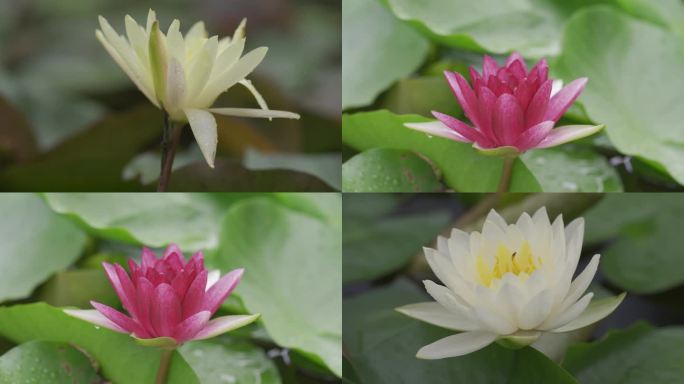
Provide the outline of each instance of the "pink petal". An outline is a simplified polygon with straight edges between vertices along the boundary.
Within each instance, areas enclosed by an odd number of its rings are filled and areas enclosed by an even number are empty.
[[[182,299],[186,294],[189,286],[195,278],[196,274],[191,271],[184,270],[175,276],[171,282],[171,285],[174,289],[178,297]]]
[[[151,335],[155,329],[152,325],[151,316],[152,301],[154,293],[154,287],[150,281],[144,277],[138,278],[137,284],[136,299],[138,312],[136,318],[143,328],[147,330]]]
[[[155,336],[172,336],[173,331],[181,320],[181,304],[172,287],[168,284],[162,283],[155,288],[154,293],[154,298],[152,304],[151,319],[153,328],[158,332]]]
[[[182,318],[186,318],[198,312],[202,309],[203,300],[205,293],[205,289],[207,282],[208,271],[204,270],[198,274],[190,285],[182,302]]]
[[[536,147],[541,148],[549,148],[589,136],[599,131],[604,128],[604,125],[590,126],[592,125],[575,125],[573,126],[564,126],[553,129],[543,141]]]
[[[151,336],[134,320],[120,312],[106,305],[94,301],[90,301],[92,306],[109,320],[128,333],[132,333],[141,338],[147,338]]]
[[[479,88],[478,109],[480,120],[480,125],[479,127],[482,133],[488,140],[489,144],[494,145],[496,144],[496,137],[493,130],[492,119],[496,101],[496,95],[489,89],[483,86]]]
[[[576,99],[582,91],[587,83],[588,79],[584,77],[575,80],[563,88],[556,94],[551,99],[543,120],[549,120],[558,121],[565,112]]]
[[[503,94],[497,99],[494,111],[493,124],[495,134],[499,139],[499,143],[505,145],[513,145],[522,131],[524,127],[523,113],[514,96],[509,94]]]
[[[128,262],[129,270],[132,282],[136,284],[137,279],[140,275],[140,268],[136,262],[131,258],[130,258],[126,261]]]
[[[192,255],[192,256],[190,260],[189,260],[187,264],[190,265],[194,265],[197,271],[203,270],[204,268],[203,259],[204,261],[203,252],[199,251]]]
[[[207,339],[218,335],[241,327],[249,324],[258,319],[260,315],[247,315],[225,316],[214,319],[208,322],[208,324],[193,337],[193,340],[198,340]]]
[[[517,81],[518,82],[522,81],[527,75],[526,68],[525,70],[524,64],[525,63],[520,60],[516,60],[509,66],[508,67],[510,73],[514,76]]]
[[[509,67],[516,62],[520,63],[521,64],[524,71],[525,72],[527,72],[527,67],[523,57],[517,52],[513,52],[507,59],[505,63],[505,67]]]
[[[513,93],[517,100],[522,110],[527,110],[530,101],[535,92],[536,88],[534,87],[532,83],[526,80],[520,83]]]
[[[75,317],[90,323],[119,332],[124,333],[130,333],[125,330],[114,323],[107,318],[98,311],[96,310],[80,310],[64,309],[64,312],[73,317]]]
[[[543,140],[544,140],[552,129],[554,125],[554,121],[544,121],[526,130],[518,139],[514,145],[517,148],[522,152],[526,151],[535,147]]]
[[[445,71],[445,75],[453,92],[462,108],[465,114],[476,127],[478,125],[477,104],[477,99],[474,92],[470,87],[465,78],[461,74],[453,72]]]
[[[216,312],[219,307],[239,282],[245,270],[241,268],[232,271],[225,275],[208,290],[205,293],[202,309],[209,310],[212,314]]]
[[[201,311],[187,318],[178,325],[174,331],[174,339],[181,343],[188,340],[192,339],[198,332],[206,326],[212,314],[208,311]]]
[[[536,76],[539,81],[539,83],[542,83],[546,81],[548,77],[548,63],[546,59],[541,59],[533,68],[531,72],[531,74],[534,70]]]
[[[483,77],[485,80],[490,77],[496,76],[499,68],[497,62],[489,56],[485,54],[484,58],[483,67]]]
[[[123,306],[131,315],[135,316],[135,290],[126,273],[119,265],[114,265],[104,262],[102,264],[105,270],[107,276],[121,302]]]
[[[432,111],[433,116],[435,117],[445,125],[451,129],[471,142],[485,142],[487,141],[476,129],[471,127],[463,122],[451,116],[434,111]]]
[[[167,248],[163,256],[163,260],[165,260],[173,269],[178,270],[182,269],[183,267],[184,260],[182,252],[177,245],[172,243]]]
[[[145,247],[144,247],[142,251],[142,266],[143,270],[150,268],[154,268],[155,265],[157,260],[155,255],[149,248]]]
[[[531,127],[541,122],[546,112],[550,97],[552,86],[552,80],[546,80],[539,88],[532,98],[525,113],[525,126]]]
[[[433,122],[411,123],[405,123],[404,126],[408,128],[422,132],[432,136],[437,136],[442,137],[453,140],[466,143],[473,143],[467,139],[463,137],[453,130],[445,125],[440,121],[431,121]]]
[[[482,78],[475,68],[472,66],[469,67],[469,72],[473,89],[477,89],[482,82]]]

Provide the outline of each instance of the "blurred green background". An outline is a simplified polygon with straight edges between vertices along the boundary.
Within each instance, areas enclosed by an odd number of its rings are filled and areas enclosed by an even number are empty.
[[[164,31],[175,17],[180,19],[183,33],[197,21],[205,21],[210,34],[231,35],[242,18],[247,17],[247,50],[262,46],[270,47],[266,58],[250,77],[272,108],[298,112],[303,116],[300,121],[247,119],[219,117],[219,144],[216,170],[212,171],[204,164],[190,131],[184,133],[170,190],[241,190],[256,191],[323,190],[338,189],[340,184],[341,7],[340,0],[266,0],[262,1],[172,0],[161,2],[124,0],[0,0],[0,189],[36,191],[94,191],[151,190],[159,171],[158,149],[161,138],[162,116],[135,87],[94,37],[98,15],[104,16],[120,34],[124,32],[124,17],[127,13],[143,24],[149,8],[155,9]],[[241,87],[234,87],[218,99],[216,106],[257,107],[251,95]]]

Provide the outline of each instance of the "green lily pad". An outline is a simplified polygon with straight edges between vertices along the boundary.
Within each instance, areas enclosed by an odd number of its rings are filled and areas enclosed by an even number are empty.
[[[631,193],[618,195],[609,195],[586,215],[587,242],[593,242],[611,240],[602,251],[601,270],[612,283],[630,292],[649,294],[661,292],[684,284],[684,259],[682,255],[680,243],[681,233],[681,218],[684,214],[684,198],[681,194]]]
[[[160,349],[138,346],[131,336],[105,329],[67,315],[61,309],[49,306],[43,303],[0,307],[0,335],[18,343],[22,343],[33,340],[40,340],[69,343],[81,347],[98,362],[104,377],[115,383],[154,383],[161,354]],[[167,384],[199,384],[199,380],[192,369],[178,352],[173,352]]]
[[[382,107],[396,114],[416,114],[428,117],[431,117],[431,111],[435,110],[453,116],[458,116],[462,115],[462,111],[444,76],[428,76],[407,78],[398,80],[387,92],[381,103]]]
[[[438,211],[421,212],[408,215],[391,215],[390,210],[373,213],[368,207],[379,207],[389,202],[394,205],[391,195],[369,194],[362,195],[350,194],[345,196],[343,209],[345,226],[343,233],[343,281],[347,283],[375,279],[386,275],[401,268],[409,262],[413,256],[422,251],[421,247],[429,244],[436,238],[437,234],[447,226],[450,220],[450,212]]]
[[[342,45],[342,81],[344,85],[342,91],[342,109],[370,105],[380,92],[388,88],[394,81],[415,71],[425,58],[429,47],[429,42],[409,26],[399,21],[376,0],[344,0],[342,4],[342,28],[343,32]]]
[[[586,5],[609,2],[598,0],[488,0],[474,2],[466,0],[385,0],[398,18],[402,20],[411,21],[427,34],[441,43],[472,50],[493,52],[501,54],[519,50],[524,56],[539,57],[559,54],[560,44],[564,23],[575,11]]]
[[[338,226],[291,210],[268,199],[251,199],[235,204],[228,212],[223,223],[219,251],[214,258],[207,260],[210,265],[225,270],[241,267],[245,268],[245,275],[236,289],[249,313],[261,313],[263,325],[268,333],[278,345],[294,349],[325,366],[337,375],[341,377],[341,285],[342,275],[340,267],[341,249],[341,232]],[[341,216],[341,198],[337,195],[321,195],[321,199],[327,199],[336,205],[336,216]]]
[[[358,154],[345,162],[342,168],[343,178],[343,191],[348,192],[435,192],[440,191],[442,187],[431,165],[412,151],[383,148],[376,148]]]
[[[183,345],[179,350],[182,355],[191,365],[197,374],[201,382],[206,384],[215,383],[264,384],[280,384],[281,380],[275,365],[265,354],[261,349],[250,343],[227,337],[221,337],[208,340],[190,342]]]
[[[42,341],[31,341],[18,346],[9,351],[0,357],[0,382],[17,384],[30,383],[71,384],[78,383],[84,384],[100,382],[100,379],[90,361],[84,354],[68,344]]]
[[[431,137],[423,133],[404,127],[403,123],[429,121],[425,117],[414,115],[396,115],[384,110],[377,111],[343,115],[343,142],[360,151],[380,147],[410,150],[421,154],[430,159],[435,166],[439,168],[447,185],[460,192],[476,192],[495,191],[497,187],[504,162],[503,158],[483,156],[468,144],[456,142],[439,137]],[[516,159],[511,183],[510,192],[532,192],[541,190],[540,185],[524,163]]]
[[[563,364],[582,384],[639,384],[643,383],[658,384],[678,383],[684,376],[684,327],[669,327],[657,329],[645,323],[638,323],[626,329],[610,331],[604,338],[596,342],[579,344],[570,348]]]
[[[600,6],[588,8],[577,13],[568,23],[563,44],[563,52],[558,61],[557,72],[567,81],[580,77],[588,77],[589,81],[580,98],[590,119],[605,125],[608,137],[618,150],[627,155],[639,156],[666,170],[681,184],[684,180],[684,109],[673,107],[680,104],[684,80],[681,74],[684,67],[684,43],[682,39],[655,25],[637,20],[613,8]]]
[[[29,296],[34,289],[54,273],[69,266],[78,258],[86,242],[86,236],[70,221],[54,213],[38,196],[30,194],[4,194],[0,200],[0,240],[3,244],[0,250],[0,268],[3,276],[0,280],[0,302],[12,299],[20,299]]]
[[[545,192],[621,192],[623,189],[621,180],[615,168],[610,165],[605,158],[590,149],[571,145],[565,145],[559,147],[529,151],[522,155],[522,160],[535,176]]]

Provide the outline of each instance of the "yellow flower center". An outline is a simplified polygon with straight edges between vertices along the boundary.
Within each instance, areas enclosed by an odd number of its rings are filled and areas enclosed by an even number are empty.
[[[476,263],[479,282],[483,285],[489,287],[493,279],[500,279],[507,273],[511,273],[524,279],[528,278],[530,274],[538,268],[542,262],[541,258],[534,258],[529,244],[526,240],[517,251],[512,251],[502,244],[498,245],[496,256],[492,267],[482,256],[478,256]]]

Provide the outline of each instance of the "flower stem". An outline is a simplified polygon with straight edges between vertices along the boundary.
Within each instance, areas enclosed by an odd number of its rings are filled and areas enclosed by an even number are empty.
[[[516,158],[517,157],[505,157],[504,162],[503,168],[499,184],[497,190],[497,195],[508,191],[510,186],[512,175],[513,168]]]
[[[158,370],[155,382],[157,384],[165,384],[167,379],[168,373],[170,366],[171,358],[173,354],[174,349],[161,349],[162,352]]]
[[[164,125],[162,143],[161,168],[157,192],[165,192],[167,189],[170,181],[170,177],[176,150],[184,126],[175,124],[169,121],[167,113],[164,117]]]

